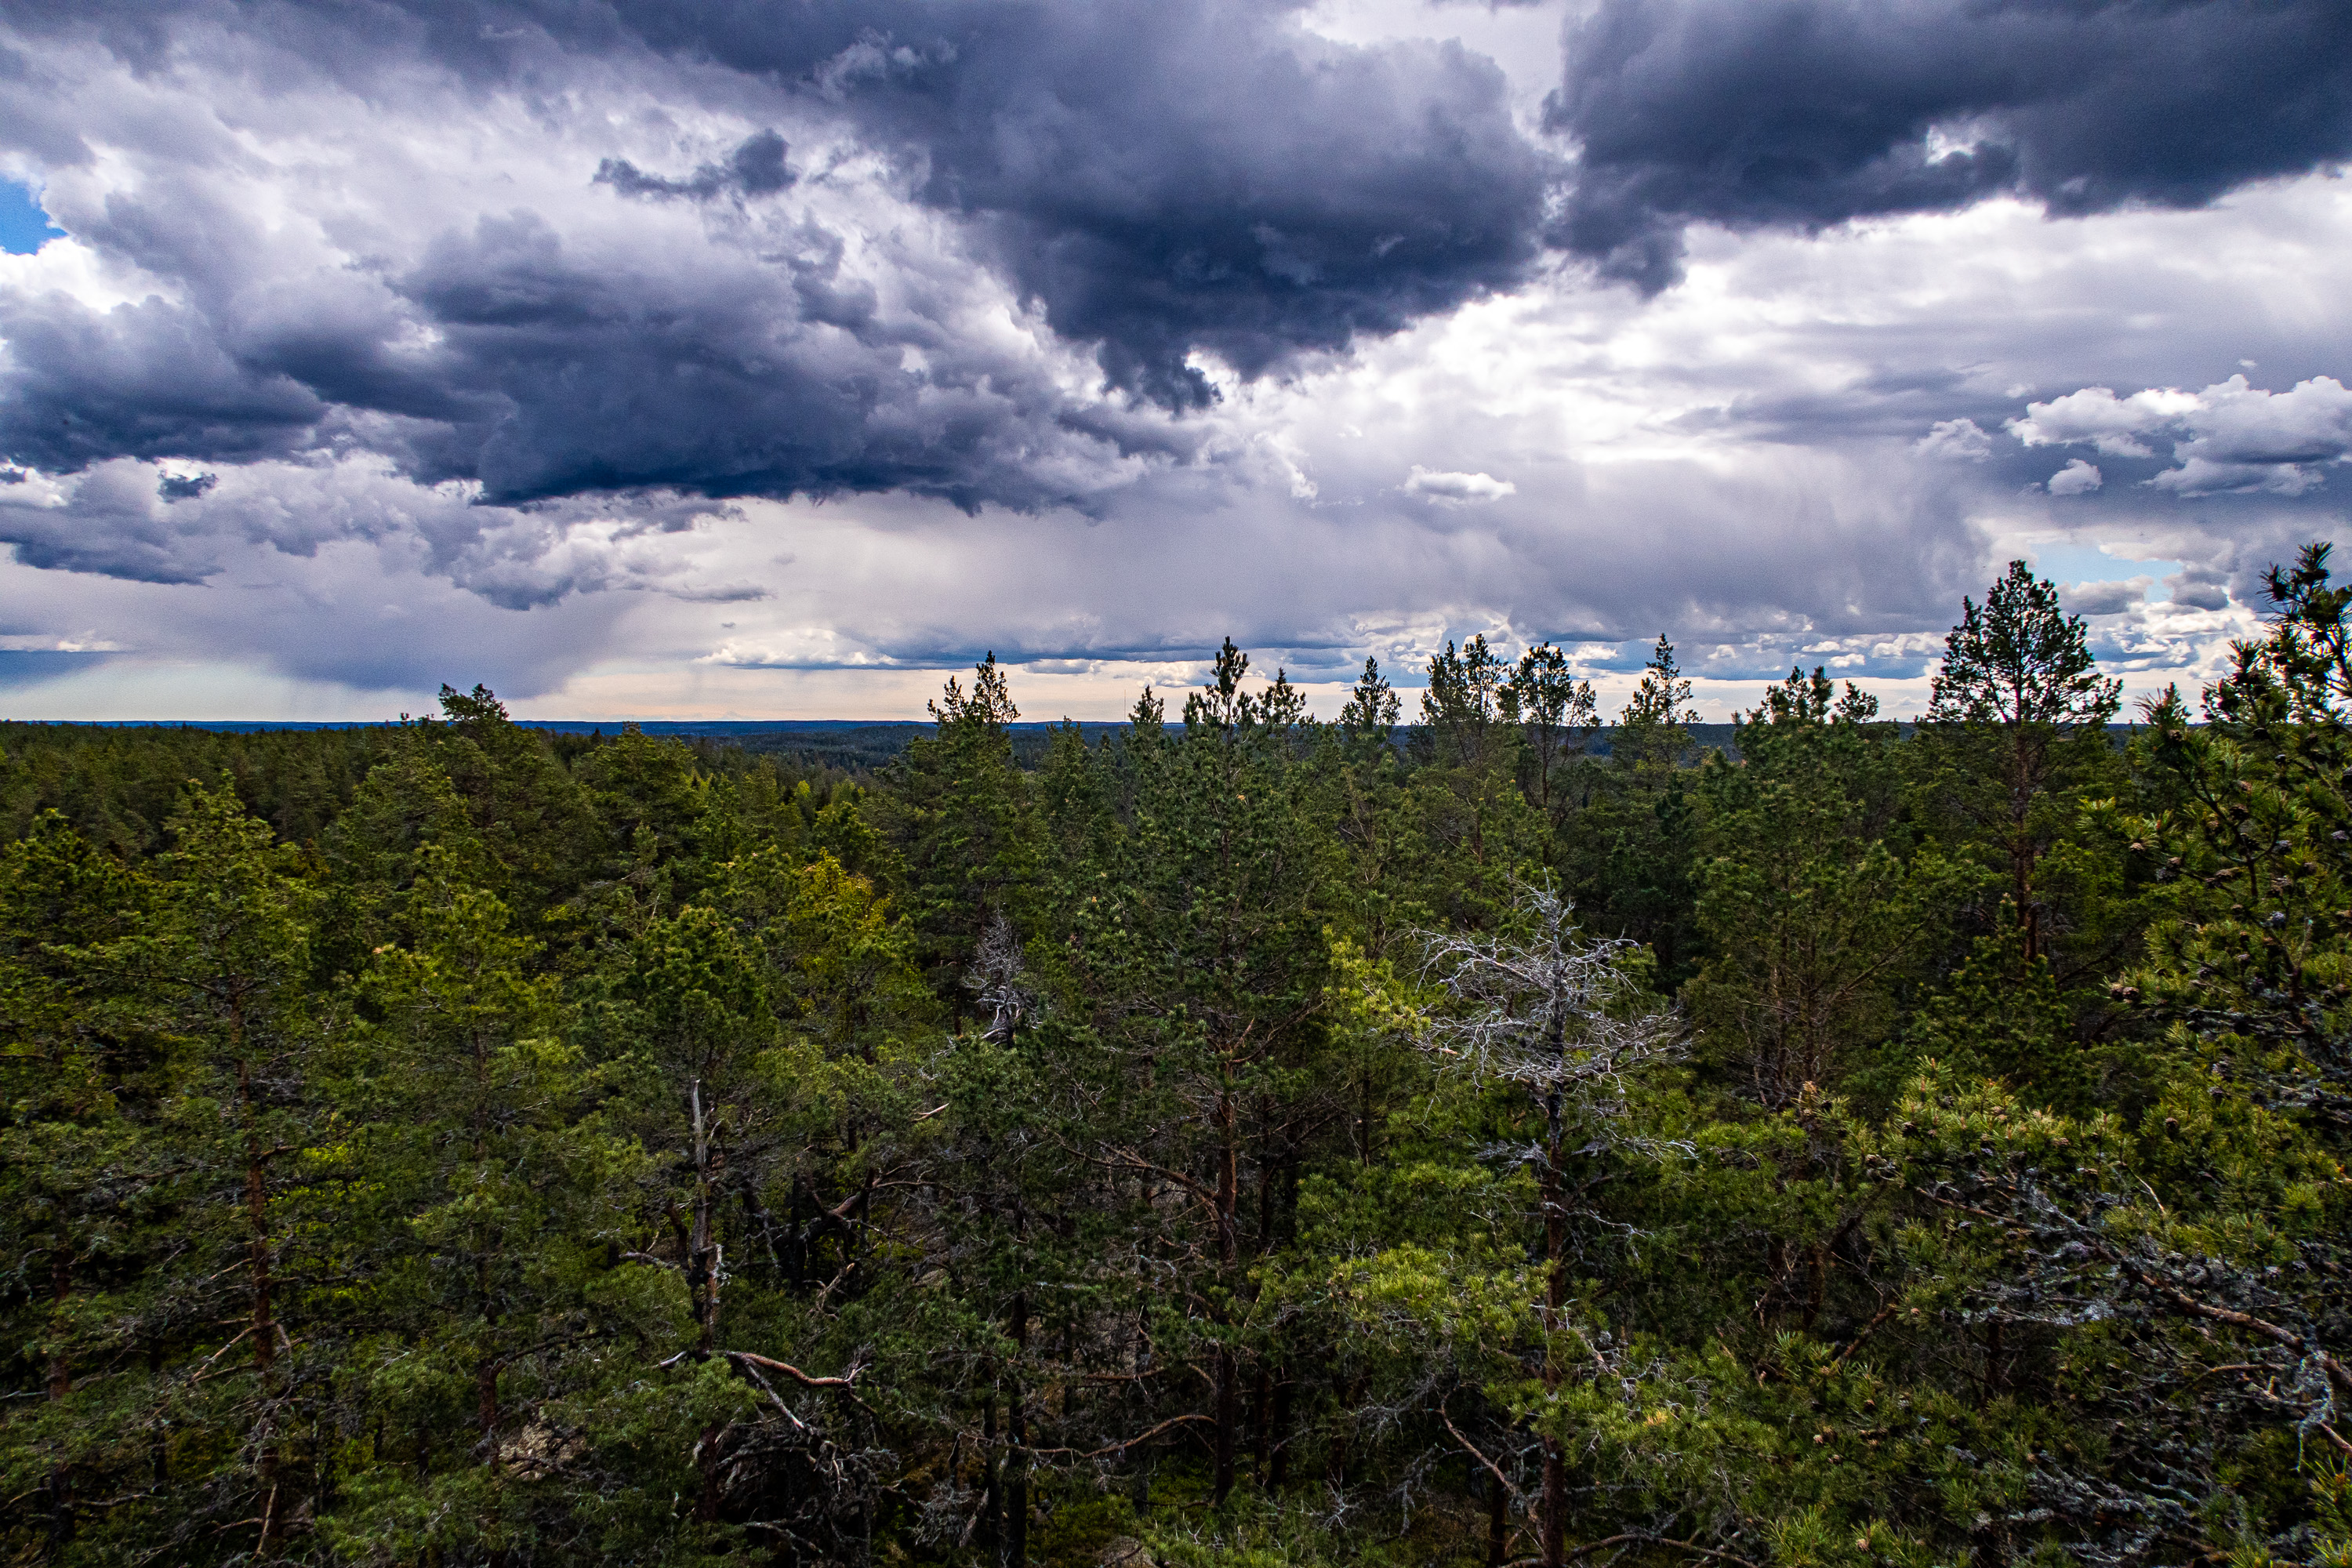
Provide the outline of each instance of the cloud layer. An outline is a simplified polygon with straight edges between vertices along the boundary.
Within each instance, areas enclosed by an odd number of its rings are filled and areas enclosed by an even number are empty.
[[[1664,629],[1701,671],[1748,683],[1799,658],[1896,682],[1918,679],[1955,604],[2001,555],[2078,538],[2113,546],[2069,582],[2122,662],[2190,669],[2243,621],[2259,556],[2339,526],[2329,478],[2352,450],[2345,197],[2322,171],[2352,151],[2352,20],[2307,0],[1604,0],[1558,18],[1559,52],[1484,54],[1466,10],[1411,0],[796,1],[380,0],[27,0],[0,21],[0,172],[28,184],[68,237],[0,261],[0,542],[13,546],[0,651],[51,658],[8,689],[70,693],[141,658],[226,660],[362,691],[484,675],[537,693],[623,665],[774,708],[781,672],[929,669],[993,648],[1074,682],[1181,670],[1226,631],[1333,681],[1371,652],[1408,670],[1449,635],[1567,638],[1606,678]]]
[[[2325,0],[1604,0],[1570,32],[1564,83],[1548,106],[1548,124],[1581,143],[1579,180],[1560,228],[1569,245],[1598,260],[1602,272],[1655,290],[1677,278],[1685,225],[1821,226],[1858,217],[1957,208],[2001,192],[2032,195],[2056,214],[2083,216],[2129,205],[2198,206],[2248,181],[2306,173],[2352,157],[2352,9]]]
[[[2088,444],[2111,456],[2145,458],[2156,456],[2147,441],[2166,433],[2180,437],[2170,447],[2176,462],[2147,482],[2187,498],[2263,491],[2295,497],[2325,482],[2326,467],[2352,462],[2352,392],[2333,377],[2315,377],[2277,394],[2252,387],[2242,374],[2195,394],[2169,388],[2142,390],[2121,398],[2104,385],[2085,388],[2046,403],[2030,404],[2025,417],[2011,422],[2013,432],[2028,446]],[[2087,469],[2095,477],[2081,489],[2096,488],[2096,470],[2076,458],[2069,469]]]

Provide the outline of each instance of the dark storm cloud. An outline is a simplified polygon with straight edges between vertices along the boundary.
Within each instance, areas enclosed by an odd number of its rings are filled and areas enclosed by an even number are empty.
[[[1189,350],[1206,347],[1254,375],[1300,349],[1340,349],[1358,332],[1386,332],[1521,276],[1537,253],[1537,226],[1554,165],[1512,126],[1501,70],[1454,44],[1337,45],[1297,30],[1290,4],[1249,0],[1112,0],[1057,6],[982,0],[816,0],[756,8],[724,0],[617,0],[610,5],[525,5],[509,15],[569,47],[607,47],[624,37],[663,55],[711,62],[837,104],[869,135],[922,166],[924,198],[990,226],[1000,260],[1066,336],[1100,344],[1111,381],[1180,407],[1207,401],[1208,384],[1182,363]],[[440,6],[417,7],[436,45],[469,70],[514,68],[512,31],[450,29]]]
[[[701,164],[688,179],[671,179],[647,174],[627,160],[607,158],[600,163],[594,180],[632,195],[706,199],[731,193],[747,198],[771,195],[788,187],[793,178],[785,164],[788,147],[782,137],[772,129],[757,132],[736,148],[724,162]]]
[[[1182,363],[1188,351],[1205,347],[1253,376],[1300,349],[1340,349],[1358,332],[1385,333],[1522,277],[1537,253],[1536,233],[1553,166],[1512,127],[1501,71],[1454,45],[1403,44],[1358,49],[1291,31],[1279,10],[1237,4],[1127,4],[1048,8],[940,8],[904,16],[899,32],[866,35],[816,72],[873,132],[927,159],[926,199],[982,223],[1002,263],[1066,336],[1099,342],[1111,380],[1177,406],[1205,402],[1208,384]]]
[[[17,263],[0,299],[0,461],[40,470],[0,490],[0,537],[28,564],[160,584],[336,581],[359,603],[365,562],[488,605],[574,615],[582,599],[747,602],[800,572],[824,584],[728,663],[847,664],[802,627],[911,626],[857,643],[877,658],[962,659],[971,615],[900,609],[971,584],[969,565],[926,587],[918,566],[963,533],[1003,542],[991,605],[1109,605],[1078,632],[1050,619],[997,647],[1075,661],[1164,658],[1227,613],[1241,557],[1267,583],[1260,642],[1299,645],[1508,624],[1541,636],[1877,637],[1980,584],[1973,517],[2059,470],[2007,428],[2029,398],[2085,385],[2013,373],[2019,302],[1763,334],[1729,307],[1562,289],[1556,322],[1448,345],[1382,335],[1539,276],[1547,237],[1655,285],[1689,220],[1795,229],[2023,191],[2063,214],[2138,202],[2188,204],[2339,147],[2345,23],[2308,5],[1606,0],[1572,43],[1549,151],[1517,132],[1502,72],[1456,44],[1331,42],[1279,0],[59,0],[0,11],[0,151],[51,175],[43,195],[77,242]],[[699,523],[715,498],[890,493],[1019,511],[905,544],[922,509],[871,502],[871,583],[777,554],[770,529],[803,551],[816,511],[750,509],[740,535]],[[1590,471],[1560,457],[1562,428],[1506,411],[1558,396],[1683,456]],[[2346,483],[2331,458],[2217,437],[2183,485]],[[1276,378],[1354,343],[1372,387],[1339,375],[1257,391],[1217,413],[1192,355]],[[1602,398],[1592,349],[1686,306],[1645,370]],[[2034,505],[2117,510],[2164,462],[2100,456],[2106,489]],[[1790,243],[1778,266],[1835,279],[1833,249]],[[2116,289],[2072,330],[2113,340]],[[1718,482],[1702,450],[1765,479]],[[1179,542],[1139,569],[1142,536]],[[1039,562],[1082,561],[1047,587]]]
[[[1581,166],[1557,237],[1613,276],[1654,291],[1677,278],[1684,224],[1819,226],[1858,216],[1957,207],[1998,192],[2020,192],[2068,216],[2132,205],[2197,206],[2248,181],[2305,172],[2352,156],[2352,8],[2339,0],[1608,0],[1569,36],[1566,82],[1548,103],[1548,125],[1581,144]]]
[[[17,27],[54,41],[96,42],[143,71],[258,40],[368,100],[392,101],[395,74],[429,61],[479,89],[552,89],[614,72],[685,71],[706,97],[824,117],[899,161],[919,200],[965,222],[969,239],[1066,340],[1093,348],[1110,384],[1171,408],[1199,407],[1214,395],[1186,356],[1204,349],[1255,376],[1301,351],[1337,350],[1525,276],[1553,164],[1512,126],[1501,71],[1453,44],[1336,45],[1297,28],[1288,5],[1253,0],[1124,0],[1059,7],[976,0],[817,0],[750,7],[727,0],[390,0],[362,6],[268,0],[184,5],[77,2],[15,8]],[[238,393],[233,411],[142,408],[131,387],[57,368],[18,386],[3,436],[7,452],[49,467],[131,452],[228,458],[295,440],[305,398],[457,424],[469,432],[434,453],[445,474],[475,473],[507,498],[628,484],[675,484],[726,495],[898,488],[1021,506],[1072,497],[1052,480],[972,460],[987,435],[966,410],[938,431],[876,415],[896,396],[884,367],[778,365],[768,301],[756,310],[678,304],[652,279],[535,279],[532,320],[489,321],[479,302],[511,281],[512,267],[479,232],[445,240],[408,296],[463,341],[415,385],[384,385],[381,335],[328,329],[297,344],[188,341],[175,359],[213,352],[205,384]],[[607,156],[593,178],[636,197],[768,196],[791,184],[782,136],[770,130],[680,177]],[[795,267],[801,317],[860,334],[862,302]],[[159,256],[171,236],[83,234],[167,275],[221,258]],[[630,438],[611,447],[621,374],[679,382],[628,408]],[[490,394],[511,404],[488,418],[457,416],[447,405]],[[57,422],[92,391],[106,408],[72,433]]]
[[[0,504],[0,542],[13,546],[17,559],[28,565],[157,584],[196,584],[218,570],[219,543],[215,531],[164,505],[152,472],[141,464],[120,462],[95,466],[80,479],[68,505]]]
[[[366,277],[346,268],[253,288],[276,262],[265,247],[165,246],[120,197],[90,232],[183,288],[183,300],[152,297],[100,310],[59,295],[0,300],[0,455],[54,474],[122,457],[237,463],[357,447],[386,453],[419,481],[475,480],[488,501],[668,488],[709,497],[904,489],[972,506],[1087,504],[1088,459],[1116,461],[1118,422],[1078,419],[1036,364],[999,345],[960,341],[951,318],[961,300],[929,299],[886,321],[869,282],[844,271],[842,238],[812,221],[762,233],[760,253],[673,239],[644,255],[586,254],[552,223],[524,208],[443,231],[411,266]],[[755,135],[726,165],[738,189],[774,181],[769,148]],[[117,559],[68,551],[58,563]]]
[[[153,297],[99,312],[61,295],[29,300],[0,298],[0,333],[8,353],[0,369],[0,451],[8,460],[56,472],[79,470],[92,462],[117,457],[195,457],[229,461],[277,455],[297,446],[329,410],[325,401],[296,378],[234,354],[199,313]]]

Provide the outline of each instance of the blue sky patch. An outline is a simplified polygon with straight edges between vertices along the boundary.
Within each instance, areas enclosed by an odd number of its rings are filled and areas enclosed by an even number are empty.
[[[2094,583],[2120,582],[2145,575],[2157,579],[2158,583],[2184,570],[2183,562],[2168,558],[2131,559],[2113,554],[2093,543],[2068,543],[2040,546],[2032,552],[2036,571],[2041,575],[2063,586]],[[2159,585],[2150,592],[2150,599],[2168,599],[2170,591]]]
[[[0,180],[0,249],[12,254],[29,254],[37,251],[45,241],[62,237],[63,232],[51,224],[30,187],[14,181]]]

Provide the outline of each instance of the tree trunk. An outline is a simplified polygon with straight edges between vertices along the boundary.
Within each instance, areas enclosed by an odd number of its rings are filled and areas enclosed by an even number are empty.
[[[1271,1403],[1271,1371],[1262,1358],[1256,1368],[1252,1403],[1251,1424],[1253,1437],[1253,1478],[1263,1486],[1269,1457]]]
[[[66,1308],[71,1294],[73,1279],[73,1253],[70,1242],[60,1226],[60,1233],[50,1255],[53,1340],[47,1373],[47,1394],[51,1403],[63,1401],[71,1390],[71,1363],[66,1331]]]
[[[1547,1143],[1541,1184],[1547,1267],[1543,1383],[1548,1394],[1555,1394],[1563,1381],[1555,1345],[1563,1318],[1566,1299],[1565,1243],[1565,1206],[1560,1165],[1565,1131],[1561,1091],[1556,1085],[1546,1100]],[[1563,1446],[1555,1436],[1542,1438],[1543,1462],[1538,1546],[1543,1568],[1559,1568],[1566,1559],[1566,1469]],[[1561,1060],[1565,1059],[1564,1034],[1558,1043]]]
[[[259,1445],[257,1476],[263,1495],[257,1557],[265,1561],[275,1554],[280,1531],[278,1447],[274,1428],[274,1369],[278,1330],[272,1314],[270,1244],[268,1208],[267,1157],[261,1143],[258,1109],[249,1065],[243,1049],[242,1017],[231,1016],[232,1049],[236,1056],[239,1098],[246,1134],[245,1198],[248,1228],[247,1253],[250,1291],[250,1313],[247,1332],[252,1341],[260,1414],[256,1436]]]
[[[500,1414],[498,1386],[499,1367],[496,1360],[486,1358],[478,1363],[476,1370],[478,1439],[484,1463],[494,1468],[498,1461],[497,1429]]]
[[[1556,1437],[1547,1435],[1542,1439],[1543,1460],[1540,1512],[1540,1556],[1545,1568],[1559,1568],[1565,1560],[1566,1542],[1567,1484],[1564,1447]],[[1546,1313],[1548,1335],[1556,1331],[1564,1303],[1564,1272],[1558,1248],[1559,1227],[1555,1219],[1546,1226],[1549,1262]],[[1547,1342],[1542,1377],[1547,1393],[1556,1393],[1563,1379],[1553,1347]],[[1547,1182],[1547,1208],[1550,1208],[1557,1178]]]
[[[1234,1099],[1230,1084],[1221,1086],[1216,1113],[1221,1142],[1217,1193],[1217,1223],[1220,1271],[1223,1281],[1230,1287],[1237,1262],[1238,1153]],[[1229,1344],[1221,1346],[1214,1359],[1214,1412],[1213,1505],[1222,1505],[1230,1494],[1234,1481],[1239,1405],[1237,1361]],[[1230,1326],[1230,1314],[1221,1310],[1217,1315],[1221,1326]]]
[[[1271,1457],[1265,1483],[1269,1492],[1278,1494],[1285,1487],[1287,1477],[1289,1448],[1286,1437],[1296,1385],[1284,1370],[1277,1370],[1268,1441]]]
[[[710,1524],[718,1521],[722,1503],[722,1467],[719,1451],[726,1427],[715,1425],[704,1428],[696,1447],[700,1485],[695,1510],[695,1518],[698,1523]]]
[[[66,1307],[73,1291],[72,1247],[62,1227],[50,1255],[53,1340],[47,1372],[47,1398],[52,1404],[65,1400],[71,1389],[71,1365],[66,1330]],[[53,1466],[45,1484],[48,1519],[48,1557],[60,1561],[73,1532],[73,1510],[70,1465],[62,1460]]]
[[[982,1556],[1002,1556],[1003,1530],[1003,1462],[996,1451],[997,1426],[995,1395],[992,1388],[983,1402],[982,1445],[984,1483],[979,1531]]]
[[[686,1270],[692,1310],[696,1319],[698,1359],[707,1359],[714,1352],[720,1289],[719,1268],[723,1260],[712,1238],[713,1158],[698,1079],[689,1087],[696,1184]]]
[[[2031,831],[2030,815],[2038,770],[2029,750],[2032,743],[2021,721],[2012,731],[2011,834],[2011,852],[2016,914],[2021,939],[2021,966],[2028,973],[2040,952],[2038,914],[2033,903],[2033,874],[2036,857]]]
[[[1005,1527],[1002,1536],[999,1555],[1000,1568],[1026,1568],[1026,1545],[1029,1503],[1027,1470],[1025,1403],[1020,1372],[1016,1366],[1012,1382],[1008,1427],[1009,1447],[1005,1463]],[[1015,1294],[1012,1310],[1013,1336],[1018,1351],[1024,1353],[1028,1337],[1028,1313],[1024,1292]]]

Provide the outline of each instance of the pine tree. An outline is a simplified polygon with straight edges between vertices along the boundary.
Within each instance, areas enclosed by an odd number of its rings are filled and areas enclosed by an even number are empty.
[[[1352,745],[1389,745],[1401,712],[1401,702],[1391,685],[1382,677],[1376,659],[1368,656],[1363,669],[1337,722]]]
[[[1150,1184],[1171,1185],[1197,1202],[1157,1220],[1155,1249],[1174,1261],[1195,1315],[1182,1329],[1209,1374],[1210,1496],[1222,1503],[1237,1483],[1246,1348],[1242,1333],[1251,1256],[1269,1246],[1296,1173],[1294,1151],[1301,1115],[1289,1079],[1313,1059],[1321,1039],[1318,1018],[1328,959],[1315,901],[1317,862],[1301,809],[1301,779],[1277,686],[1259,694],[1243,689],[1246,656],[1226,642],[1209,684],[1188,698],[1183,736],[1129,744],[1134,795],[1131,824],[1071,915],[1069,943],[1085,1002],[1095,1010],[1126,1084],[1116,1115],[1089,1130],[1099,1159]],[[1148,709],[1139,703],[1138,730],[1149,733]]]
[[[1528,648],[1497,695],[1501,719],[1522,728],[1522,784],[1531,801],[1557,830],[1574,799],[1571,775],[1600,728],[1596,700],[1590,682],[1574,679],[1564,653],[1548,641]]]
[[[2120,681],[2098,676],[2081,616],[2063,614],[2054,585],[2035,576],[2023,561],[2013,561],[1981,606],[1964,599],[1963,620],[1948,635],[1943,664],[1933,681],[1926,722],[1952,731],[1979,755],[1984,774],[1963,784],[1964,811],[1986,826],[2006,862],[2021,962],[2030,964],[2045,952],[2050,917],[2036,870],[2063,827],[2063,796],[2075,777],[2095,767],[2109,751],[2104,729],[2120,701]]]
[[[407,944],[376,949],[356,984],[362,1018],[332,1054],[332,1098],[352,1135],[337,1148],[334,1165],[354,1196],[338,1224],[341,1273],[379,1330],[344,1371],[378,1436],[345,1484],[351,1499],[334,1526],[346,1547],[499,1559],[571,1521],[549,1479],[583,1441],[561,1407],[593,1384],[604,1342],[654,1327],[611,1289],[604,1257],[622,1216],[617,1188],[638,1162],[633,1149],[594,1123],[599,1089],[568,1031],[554,976],[530,977],[538,943],[515,934],[505,905],[461,874],[478,857],[429,841],[415,855],[416,877],[404,913]]]
[[[1677,666],[1673,645],[1662,633],[1636,686],[1618,718],[1611,752],[1622,765],[1639,770],[1670,769],[1678,763],[1692,743],[1687,726],[1699,721],[1696,709],[1691,706],[1692,684]]]
[[[1500,919],[1512,901],[1515,879],[1542,859],[1545,823],[1521,787],[1521,736],[1509,687],[1511,667],[1490,648],[1482,634],[1432,658],[1422,703],[1422,725],[1412,750],[1421,763],[1406,784],[1404,812],[1409,831],[1408,853],[1402,858],[1412,885],[1409,920],[1487,927]]]
[[[1691,683],[1675,662],[1673,645],[1662,635],[1611,736],[1611,765],[1595,779],[1595,796],[1563,838],[1559,858],[1584,916],[1595,928],[1639,941],[1651,948],[1657,964],[1655,983],[1670,994],[1693,973],[1699,823],[1682,763],[1691,748]]]
[[[81,1522],[82,1502],[137,1489],[156,1433],[136,1380],[121,1374],[128,1346],[121,1324],[141,1317],[170,1226],[157,1226],[154,1200],[164,1179],[148,1148],[157,1098],[167,1090],[168,1054],[143,998],[102,953],[142,924],[152,900],[152,885],[81,838],[54,812],[0,853],[0,1085],[10,1114],[0,1127],[0,1237],[16,1265],[0,1321],[11,1351],[10,1386],[28,1396],[0,1420],[0,1480],[17,1501],[16,1525],[0,1537],[13,1550],[65,1559]]]
[[[478,684],[469,694],[442,688],[442,718],[419,721],[415,741],[453,785],[484,851],[502,868],[503,877],[491,887],[520,919],[535,924],[578,892],[614,851],[583,791],[551,753],[543,736],[516,724],[493,692]]]
[[[186,1196],[187,1250],[173,1261],[174,1285],[189,1295],[183,1310],[215,1310],[226,1334],[180,1373],[181,1451],[205,1455],[199,1479],[205,1500],[182,1526],[191,1536],[208,1528],[250,1532],[252,1553],[264,1561],[282,1553],[319,1479],[296,1449],[307,1391],[332,1367],[331,1341],[289,1330],[285,1314],[304,1305],[318,1258],[298,1247],[303,1234],[287,1212],[324,1110],[311,1079],[320,1030],[308,950],[314,891],[299,876],[299,860],[223,785],[211,791],[193,784],[170,825],[174,847],[163,857],[152,928],[113,945],[110,956],[153,990],[169,1026],[186,1042],[185,1075],[168,1110],[168,1137]],[[187,1441],[190,1427],[208,1433],[209,1441]]]
[[[938,996],[960,1016],[966,1000],[959,984],[983,933],[998,914],[1022,922],[1036,872],[1036,825],[1027,796],[1027,782],[1015,763],[1007,726],[1019,718],[1003,670],[991,654],[976,668],[969,694],[953,677],[930,708],[935,731],[912,742],[877,800],[877,821],[903,863],[903,907],[915,924],[922,968]]]
[[[1522,903],[1525,930],[1488,940],[1424,932],[1429,968],[1446,1001],[1420,1026],[1451,1067],[1525,1097],[1535,1115],[1526,1156],[1536,1168],[1543,1280],[1538,1323],[1540,1387],[1555,1413],[1562,1386],[1578,1374],[1569,1346],[1581,1337],[1570,1316],[1571,1267],[1581,1250],[1570,1226],[1589,1207],[1591,1188],[1620,1176],[1611,1157],[1626,1140],[1626,1085],[1677,1054],[1671,1017],[1633,1002],[1622,942],[1584,941],[1575,933],[1567,904],[1549,890],[1535,889]],[[1537,1421],[1543,1447],[1538,1561],[1550,1568],[1568,1561],[1570,1433],[1555,1415]]]
[[[1927,942],[1956,889],[1955,879],[1933,854],[1920,858],[1906,841],[1892,726],[1871,723],[1875,703],[1850,685],[1841,700],[1819,668],[1810,681],[1794,669],[1736,730],[1738,761],[1710,757],[1698,786],[1706,809],[1696,921],[1711,952],[1685,992],[1718,1049],[1732,1047],[1759,1102],[1778,1110],[1810,1092],[1845,1088],[1848,1075],[1876,1065],[1864,1058],[1894,1029],[1898,987],[1928,955]]]
[[[1459,653],[1450,640],[1443,652],[1431,658],[1421,710],[1424,750],[1441,765],[1477,770],[1491,763],[1499,727],[1506,721],[1501,704],[1510,668],[1489,647],[1481,633],[1462,645]]]

